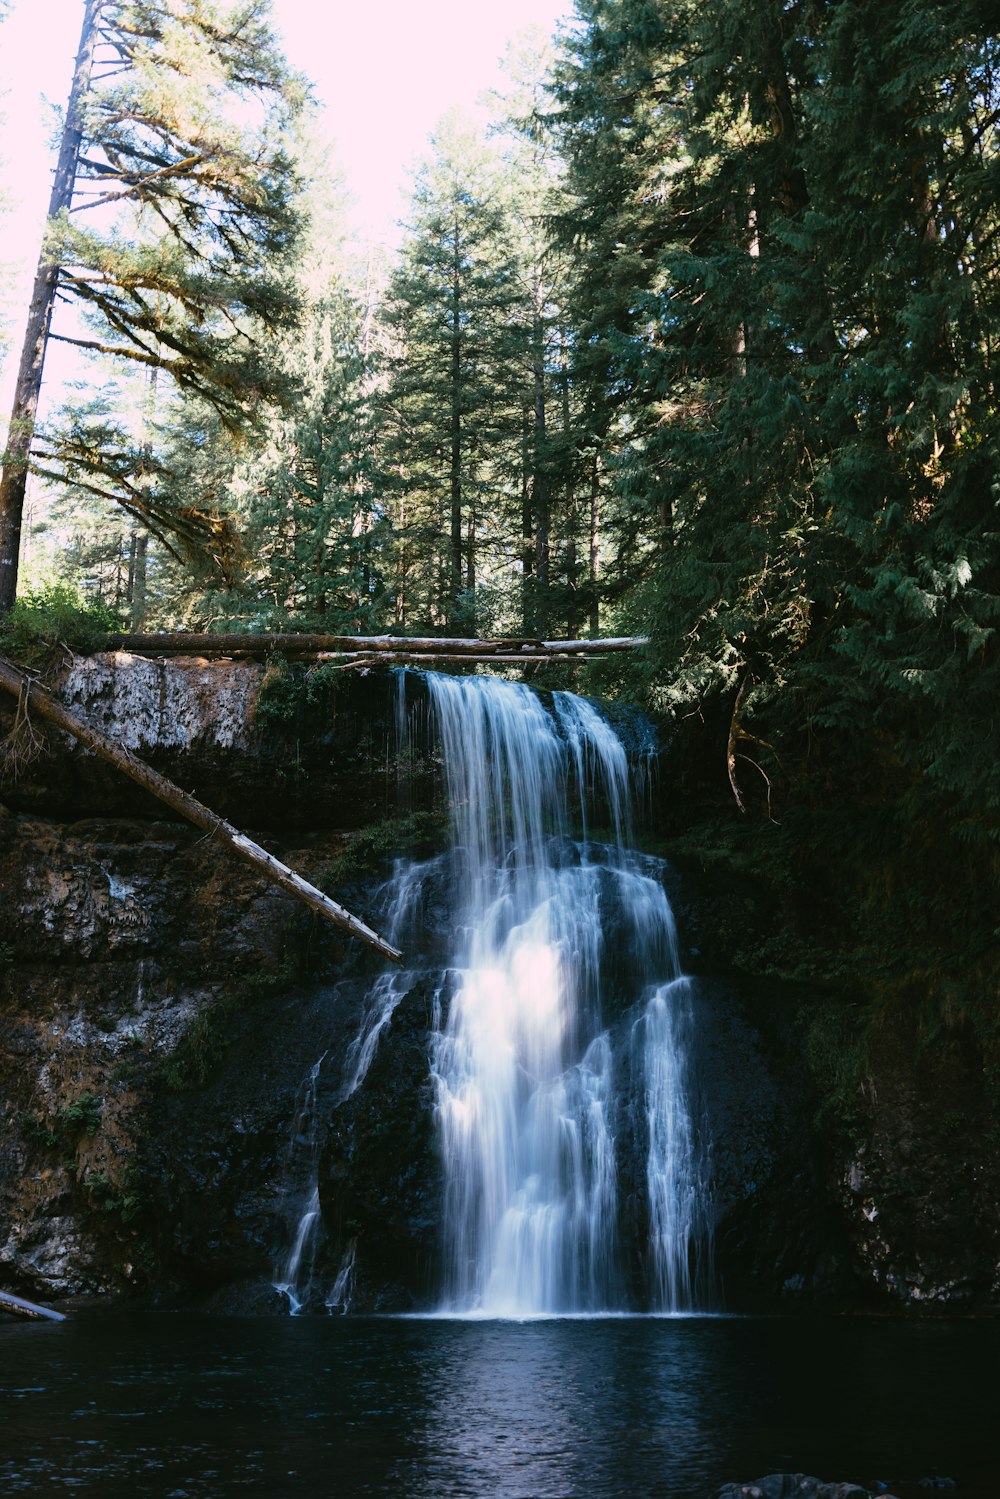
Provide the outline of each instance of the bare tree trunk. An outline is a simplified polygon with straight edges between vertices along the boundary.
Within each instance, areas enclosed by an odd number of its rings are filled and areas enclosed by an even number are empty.
[[[590,628],[592,636],[598,636],[600,624],[600,601],[599,597],[600,569],[601,512],[600,501],[600,457],[595,453],[593,460],[591,480],[589,541],[589,576],[591,597],[590,610]]]
[[[21,534],[30,449],[33,440],[44,362],[60,266],[43,243],[32,293],[19,368],[0,483],[0,616],[9,612],[16,598]],[[96,35],[96,18],[103,0],[85,0],[84,18],[61,144],[49,203],[47,227],[71,205],[82,133],[82,103],[89,86]]]
[[[461,329],[460,315],[461,277],[459,251],[459,227],[456,219],[454,227],[454,249],[452,278],[451,393],[450,492],[450,533],[451,567],[449,619],[455,619],[462,586],[463,563],[462,508],[462,471]]]
[[[315,911],[356,936],[394,962],[402,962],[402,954],[361,921],[179,787],[68,710],[64,705],[4,658],[0,656],[0,687],[15,697],[28,711],[32,709],[73,737],[189,821],[226,845],[270,880]]]
[[[146,622],[147,602],[147,568],[149,533],[140,526],[133,531],[129,575],[129,628],[134,631],[142,630]],[[143,421],[144,428],[143,463],[140,486],[144,490],[152,481],[153,437],[157,390],[158,370],[154,365],[147,371]]]
[[[566,329],[560,330],[561,393],[563,454],[563,462],[565,466],[564,492],[565,520],[567,540],[566,559],[567,599],[565,623],[567,635],[572,635],[583,626],[578,607],[577,578],[577,544],[578,510],[576,488],[576,468],[571,433],[570,369]]]
[[[476,485],[476,473],[474,469],[470,472],[468,490],[469,497],[466,552],[465,563],[465,585],[467,597],[462,613],[463,626],[474,633],[477,629],[479,612],[476,600],[478,553]]]
[[[525,631],[534,628],[534,586],[533,581],[534,557],[533,521],[530,476],[530,415],[526,403],[522,411],[521,455],[521,527],[522,537],[521,564],[521,625]]]
[[[533,335],[534,431],[532,473],[532,500],[535,524],[535,607],[532,627],[543,633],[548,627],[548,595],[550,552],[550,503],[548,489],[546,442],[546,406],[544,344],[544,332],[541,310],[541,289],[536,284],[535,297],[536,304]]]
[[[129,621],[131,630],[141,630],[146,621],[147,601],[147,566],[149,533],[143,530],[137,530],[133,537],[134,549],[130,571],[131,592]]]

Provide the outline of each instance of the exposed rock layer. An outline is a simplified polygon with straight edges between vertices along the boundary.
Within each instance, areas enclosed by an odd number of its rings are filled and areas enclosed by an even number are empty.
[[[0,1284],[29,1295],[141,1294],[170,1299],[214,1293],[217,1306],[274,1305],[264,1291],[287,1230],[280,1197],[296,1091],[316,1058],[326,1051],[322,1185],[328,1275],[358,1243],[357,1307],[408,1307],[426,1301],[434,1283],[441,1201],[427,1054],[428,1000],[415,982],[392,1018],[363,1089],[341,1106],[336,1083],[378,961],[305,914],[191,829],[163,819],[157,804],[75,746],[54,737],[49,752],[0,795]],[[857,1304],[870,1297],[909,1310],[958,1311],[996,1304],[1000,1214],[996,1119],[978,1051],[959,1020],[950,1033],[924,1037],[914,1014],[887,1019],[876,1044],[852,1136],[828,1112],[817,1130],[818,1099],[804,1061],[798,1018],[811,993],[735,977],[728,967],[720,910],[752,920],[753,893],[681,885],[671,891],[698,981],[698,1072],[713,1127],[719,1279],[731,1305]],[[274,669],[246,663],[152,663],[118,655],[74,663],[60,689],[74,707],[273,849],[365,918],[372,915],[378,868],[344,860],[365,826],[433,800],[434,757],[417,749],[400,765],[393,741],[394,685],[386,672],[278,696],[260,712],[260,687]],[[393,829],[368,844],[392,853]]]

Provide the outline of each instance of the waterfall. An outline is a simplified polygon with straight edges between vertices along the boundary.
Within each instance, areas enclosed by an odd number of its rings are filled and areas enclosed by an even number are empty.
[[[693,987],[681,968],[662,862],[631,849],[635,770],[621,738],[590,700],[559,691],[547,702],[525,686],[489,677],[421,674],[430,706],[429,725],[440,749],[451,821],[449,850],[423,863],[400,859],[380,897],[387,934],[426,969],[388,972],[375,979],[344,1061],[337,1102],[344,1105],[361,1087],[398,1008],[418,986],[431,1018],[429,1054],[443,1182],[441,1313],[517,1317],[626,1311],[686,1312],[701,1304],[710,1236],[708,1154],[692,1096]],[[276,1283],[295,1314],[307,1304],[348,1311],[364,1242],[351,1236],[327,1271],[325,1295],[313,1284],[320,1216],[316,1094],[322,1057],[303,1086],[290,1147],[302,1188]],[[399,757],[412,753],[406,672],[398,672],[394,712]]]
[[[318,1080],[325,1057],[325,1052],[313,1066],[299,1091],[289,1137],[285,1170],[286,1181],[305,1180],[298,1194],[292,1194],[292,1220],[295,1226],[290,1245],[276,1267],[274,1288],[286,1297],[291,1315],[298,1315],[307,1304],[312,1283],[320,1218],[319,1165],[319,1141],[317,1100]]]
[[[646,1164],[646,1307],[662,1311],[690,1310],[696,1293],[691,1264],[705,1232],[705,1168],[689,1100],[687,1047],[691,994],[679,966],[674,924],[658,863],[628,850],[631,816],[628,758],[622,742],[590,701],[556,692],[550,712],[529,688],[483,676],[459,678],[430,674],[425,678],[440,735],[452,823],[453,929],[450,1002],[431,1042],[445,1185],[443,1311],[508,1316],[609,1311],[628,1305],[629,1268],[622,1260],[619,1166],[623,1084],[639,1099]],[[633,1015],[624,1060],[612,1020],[613,1002]],[[596,818],[608,824],[597,841]]]
[[[321,1069],[329,1053],[325,1051],[313,1065],[297,1094],[285,1160],[285,1215],[291,1230],[287,1246],[275,1267],[274,1289],[285,1295],[292,1317],[321,1302],[330,1313],[348,1311],[353,1290],[356,1246],[353,1238],[347,1245],[332,1284],[324,1297],[317,1282],[316,1269],[322,1226],[319,1169],[321,1146],[321,1124],[318,1105],[318,1086]],[[381,1038],[415,977],[411,971],[393,970],[376,978],[368,995],[360,1027],[347,1050],[341,1082],[335,1100],[343,1104],[363,1083]],[[400,859],[382,893],[387,937],[395,944],[412,919],[422,886],[423,866]]]

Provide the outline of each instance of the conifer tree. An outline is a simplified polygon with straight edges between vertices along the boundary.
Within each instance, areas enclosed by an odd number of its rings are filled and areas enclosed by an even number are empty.
[[[261,331],[286,326],[296,308],[282,269],[295,238],[294,178],[282,133],[302,101],[301,87],[287,72],[268,28],[266,5],[252,0],[180,0],[166,7],[143,0],[85,0],[83,30],[21,364],[0,491],[0,610],[9,608],[15,593],[20,524],[46,343],[53,336],[103,356],[161,371],[167,384],[208,404],[229,428],[239,428],[262,402],[280,397]],[[201,509],[159,503],[152,490],[137,481],[148,461],[144,442],[122,424],[89,430],[72,424],[49,435],[44,448],[46,469],[76,483],[85,469],[88,483],[191,551],[205,544],[221,557],[228,539],[217,519]],[[55,302],[72,304],[84,318],[84,327],[50,329]]]
[[[510,45],[505,61],[508,90],[493,101],[498,120],[494,128],[502,143],[505,166],[503,178],[516,296],[512,317],[512,335],[519,349],[522,387],[521,540],[521,628],[528,634],[550,635],[557,620],[564,619],[569,633],[579,632],[580,532],[581,441],[572,334],[569,324],[570,253],[552,234],[552,222],[563,207],[562,164],[548,117],[551,101],[547,87],[555,51],[536,27]]]
[[[998,599],[995,502],[989,471],[996,448],[996,408],[989,368],[996,325],[997,48],[973,3],[878,8],[844,0],[820,7],[768,0],[749,8],[721,0],[655,6],[642,0],[584,0],[584,25],[563,64],[559,94],[574,208],[566,223],[580,248],[579,335],[627,440],[610,459],[636,522],[630,550],[645,561],[636,606],[655,633],[655,691],[663,704],[727,703],[731,766],[735,747],[759,763],[743,772],[764,791],[779,762],[744,735],[786,744],[808,728],[869,737],[873,719],[883,722],[918,776],[970,794],[986,768],[979,752],[994,675]]]
[[[477,628],[476,597],[488,556],[496,563],[499,537],[495,520],[509,492],[510,455],[504,451],[504,438],[520,428],[510,421],[517,390],[516,355],[509,330],[515,294],[512,257],[496,170],[484,146],[457,116],[445,118],[434,139],[434,154],[417,179],[409,236],[388,293],[387,322],[396,344],[384,399],[390,423],[382,460],[393,481],[396,536],[393,583],[397,626],[412,620],[471,633]]]
[[[337,633],[371,633],[383,625],[386,519],[375,493],[375,459],[370,367],[364,345],[363,310],[345,284],[333,279],[316,299],[307,302],[301,328],[280,352],[282,370],[295,381],[297,396],[293,411],[272,417],[253,453],[238,454],[229,487],[229,502],[236,513],[245,554],[244,574],[225,610],[261,627],[282,628],[292,625]]]

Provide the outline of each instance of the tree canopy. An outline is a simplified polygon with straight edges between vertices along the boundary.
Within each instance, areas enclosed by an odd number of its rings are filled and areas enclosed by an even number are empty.
[[[139,381],[86,392],[37,442],[35,463],[79,494],[111,495],[156,535],[154,621],[396,630],[650,633],[651,650],[618,685],[677,719],[710,722],[735,807],[766,823],[851,781],[894,789],[895,833],[931,812],[949,840],[980,845],[998,803],[992,755],[1000,591],[997,536],[998,42],[973,0],[876,8],[856,0],[585,0],[556,52],[535,41],[516,52],[487,137],[455,117],[442,121],[417,181],[399,255],[383,269],[336,249],[307,287],[299,225],[327,171],[305,167],[291,127],[302,97],[272,45],[263,5],[184,0],[170,7],[104,2],[83,123],[73,202],[49,229],[60,294],[89,312],[81,342],[105,349],[119,366],[155,370],[177,396]],[[215,551],[220,564],[210,585],[167,559],[164,548]],[[80,577],[97,588],[94,552]]]
[[[304,86],[288,71],[270,32],[266,4],[229,0],[178,0],[168,6],[137,0],[85,0],[81,38],[44,242],[28,322],[0,492],[0,555],[7,594],[15,571],[26,468],[119,504],[168,546],[194,558],[208,553],[223,571],[231,571],[233,543],[225,519],[205,504],[178,499],[156,445],[151,398],[76,402],[42,431],[36,431],[37,400],[47,342],[56,338],[110,362],[113,371],[139,366],[160,378],[158,404],[177,394],[213,411],[226,428],[237,432],[265,404],[287,396],[267,352],[267,334],[292,325],[299,314],[288,271],[301,219],[291,146],[294,122],[305,101]]]

